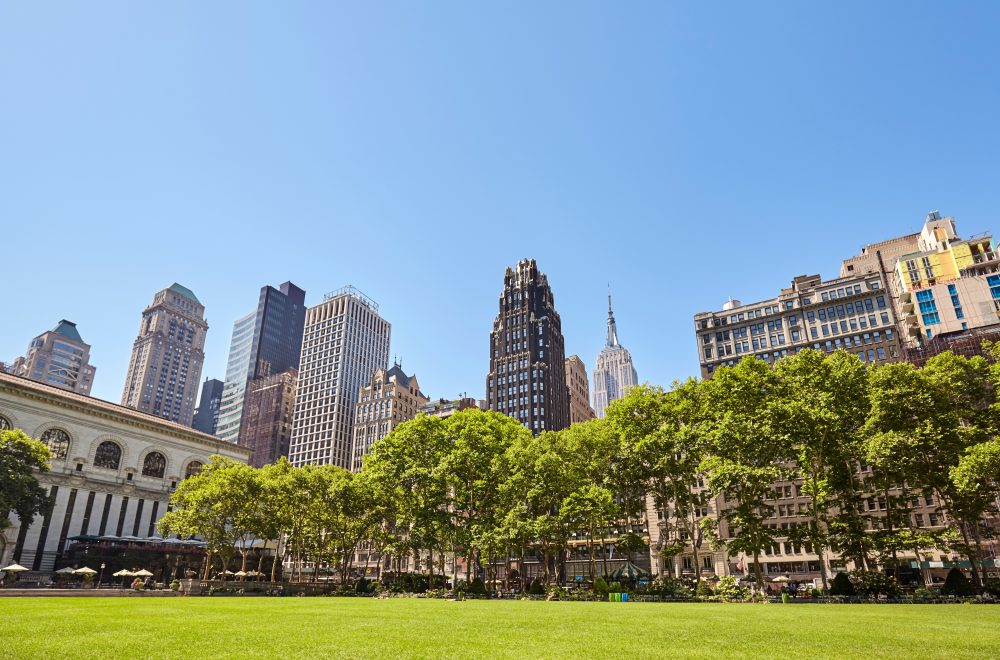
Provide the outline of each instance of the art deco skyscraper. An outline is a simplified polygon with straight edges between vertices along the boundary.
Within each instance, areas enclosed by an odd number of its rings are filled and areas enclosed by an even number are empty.
[[[605,347],[598,356],[593,374],[593,407],[599,419],[605,417],[607,407],[611,402],[624,396],[630,389],[638,384],[638,378],[629,351],[618,343],[616,324],[613,314],[610,291],[608,301],[607,339]]]
[[[289,453],[289,459],[294,465],[313,464],[331,464],[351,469],[354,422],[359,390],[370,383],[375,370],[387,368],[391,325],[378,314],[378,305],[351,285],[324,296],[323,302],[307,310],[301,355]]]
[[[204,358],[204,346],[208,325],[204,318],[204,307],[191,290],[176,283],[154,295],[153,303],[143,311],[139,334],[135,341],[123,391],[122,405],[155,415],[187,426],[191,426]]]
[[[304,291],[288,281],[278,287],[266,286],[261,288],[257,310],[235,321],[216,435],[223,440],[236,443],[239,437],[244,403],[249,382],[268,377],[286,370],[298,368],[306,309]]]
[[[14,374],[24,376],[30,379],[84,395],[90,394],[96,368],[89,364],[90,345],[84,342],[74,323],[63,319],[52,330],[44,332],[32,340],[25,356],[17,359],[10,370]]]
[[[538,270],[535,260],[524,259],[519,261],[514,269],[507,267],[504,279],[504,289],[499,298],[499,308],[490,337],[490,371],[487,378],[487,409],[501,412],[516,419],[536,435],[545,430],[559,430],[569,426],[570,420],[563,340],[560,317],[555,309],[553,295],[545,274]]]

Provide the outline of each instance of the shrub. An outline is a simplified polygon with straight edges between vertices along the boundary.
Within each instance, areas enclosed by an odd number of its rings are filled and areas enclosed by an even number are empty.
[[[935,599],[939,596],[938,592],[932,589],[924,587],[919,587],[914,592],[914,596],[917,600],[926,601]]]
[[[841,572],[834,577],[830,584],[830,595],[835,596],[855,596],[857,592],[848,574]]]
[[[692,594],[689,588],[682,583],[666,575],[662,575],[653,580],[649,586],[648,591],[650,594],[657,595],[661,597],[682,600],[690,599]]]
[[[941,593],[946,595],[961,596],[966,596],[975,595],[976,590],[970,581],[960,569],[952,568],[947,575],[944,583],[941,589]]]
[[[615,593],[619,593],[625,591],[622,587],[621,583],[616,581],[617,582],[612,582],[609,586],[609,591]]]
[[[987,592],[996,597],[1000,597],[1000,578],[991,578],[986,581],[984,589]]]
[[[723,576],[719,581],[715,589],[715,593],[725,601],[740,601],[745,599],[749,592],[745,587],[741,587],[734,576]]]
[[[559,585],[550,585],[545,588],[545,590],[551,600],[566,600],[569,592]]]
[[[175,579],[170,583],[170,589],[174,591],[178,591],[180,587],[180,583],[179,580]]]
[[[697,583],[695,591],[695,595],[700,598],[707,598],[713,596],[713,590],[706,580],[702,580]]]
[[[527,593],[533,595],[545,595],[545,590],[541,583],[536,579],[530,583]]]
[[[481,596],[487,595],[487,591],[483,580],[477,577],[470,583],[468,585],[465,592],[470,595]]]
[[[889,596],[894,596],[900,594],[900,588],[898,583],[894,577],[878,571],[853,570],[850,574],[849,578],[854,587],[855,591],[860,595],[871,597],[882,595]]]
[[[608,594],[610,589],[608,584],[603,576],[598,576],[594,583],[593,590],[596,594],[604,596]]]

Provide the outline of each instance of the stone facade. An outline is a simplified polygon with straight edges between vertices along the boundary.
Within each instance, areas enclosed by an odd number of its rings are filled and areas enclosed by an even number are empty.
[[[360,470],[364,458],[369,452],[373,444],[387,435],[400,423],[413,419],[429,400],[420,390],[416,375],[407,376],[398,363],[391,368],[375,370],[370,383],[359,389],[354,426],[354,433],[352,469],[356,472]]]
[[[155,535],[155,523],[166,512],[170,494],[181,480],[204,465],[214,453],[245,462],[249,457],[249,450],[224,443],[188,427],[158,417],[7,374],[0,374],[0,426],[17,428],[47,444],[52,454],[51,471],[36,475],[55,502],[51,510],[25,526],[12,514],[13,526],[0,534],[0,565],[17,562],[34,571],[50,571],[66,549],[68,538],[80,535],[147,538]]]
[[[153,303],[143,311],[139,333],[134,345],[121,400],[122,405],[191,427],[204,358],[204,347],[208,326],[204,318],[204,307],[189,289],[176,283],[154,295]]]
[[[589,402],[590,398],[586,367],[578,355],[573,355],[565,360],[566,380],[569,393],[570,424],[594,419],[596,415]]]
[[[276,462],[279,458],[288,456],[292,425],[297,377],[297,370],[290,368],[280,373],[252,380],[247,383],[238,443],[251,450],[250,464],[257,467]]]

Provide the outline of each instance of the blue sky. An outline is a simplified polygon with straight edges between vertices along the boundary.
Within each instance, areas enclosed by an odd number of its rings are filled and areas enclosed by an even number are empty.
[[[233,320],[253,309],[260,285],[291,280],[307,290],[307,303],[349,282],[376,300],[393,327],[392,348],[430,396],[484,395],[488,338],[505,267],[529,255],[549,274],[568,347],[591,366],[604,341],[607,282],[613,287],[621,341],[632,351],[641,380],[662,384],[698,373],[691,315],[719,307],[729,294],[746,301],[769,297],[799,273],[836,275],[840,261],[867,243],[916,230],[929,209],[956,216],[960,235],[999,228],[1000,4],[963,2],[605,2],[0,2],[0,219],[5,267],[0,292],[0,360],[23,353],[30,338],[66,317],[77,322],[98,370],[93,394],[117,402],[142,309],[157,290],[177,281],[193,289],[206,306],[210,326],[204,375],[222,378]]]

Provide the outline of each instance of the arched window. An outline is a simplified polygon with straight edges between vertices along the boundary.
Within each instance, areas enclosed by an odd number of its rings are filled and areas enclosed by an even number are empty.
[[[47,430],[43,433],[40,440],[49,447],[52,458],[57,459],[65,459],[68,453],[70,442],[69,434],[61,429],[55,428]]]
[[[165,456],[161,453],[157,452],[150,452],[144,459],[142,470],[142,475],[151,477],[162,478],[165,472],[166,462]]]
[[[199,461],[191,461],[188,465],[185,471],[184,479],[188,478],[197,474],[202,470],[203,463]]]
[[[98,467],[115,470],[119,468],[122,452],[121,447],[116,443],[112,441],[103,441],[97,448],[94,460],[94,465]]]
[[[12,430],[13,426],[10,420],[0,414],[0,431]]]

